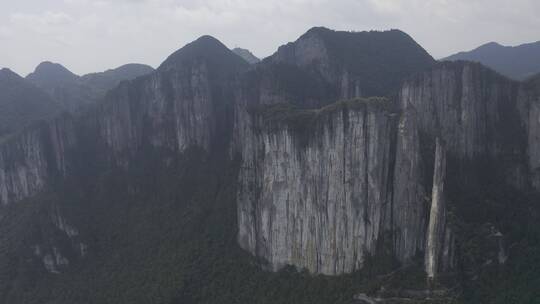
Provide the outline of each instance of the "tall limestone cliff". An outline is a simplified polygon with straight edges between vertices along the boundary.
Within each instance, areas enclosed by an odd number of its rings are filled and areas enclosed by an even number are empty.
[[[78,116],[66,114],[30,127],[0,144],[0,225],[13,225],[3,218],[16,204],[26,204],[20,200],[29,199],[38,194],[50,192],[63,184],[89,181],[95,170],[110,170],[138,166],[136,156],[144,155],[143,150],[156,149],[164,152],[163,164],[190,147],[196,146],[205,150],[225,150],[231,133],[230,105],[235,77],[249,65],[215,39],[207,36],[199,39],[170,56],[156,72],[122,84],[110,91],[102,102],[91,110]],[[21,242],[8,242],[0,248],[0,252],[7,246],[17,246],[8,250],[37,263],[44,271],[55,274],[62,273],[72,264],[96,249],[89,246],[77,223],[64,212],[73,202],[61,208],[54,199],[36,207],[43,211],[30,217],[37,233],[20,232]],[[0,276],[5,274],[2,270],[9,269],[11,261],[0,257]],[[20,266],[29,262],[21,261]],[[9,241],[13,236],[6,236]]]
[[[426,269],[432,277],[455,266],[455,236],[445,214],[443,186],[446,175],[443,169],[449,164],[454,179],[485,178],[484,167],[506,178],[508,182],[523,190],[529,186],[528,176],[524,172],[525,139],[518,109],[520,85],[478,64],[460,62],[440,64],[405,81],[395,104],[396,111],[374,116],[363,131],[355,131],[356,122],[361,125],[367,121],[354,118],[355,111],[347,111],[348,119],[336,114],[328,116],[323,122],[333,127],[321,127],[322,123],[306,126],[302,122],[311,119],[305,110],[283,117],[284,105],[264,106],[266,116],[283,118],[289,124],[270,123],[254,108],[238,129],[243,160],[239,178],[240,189],[238,195],[239,241],[242,247],[267,260],[274,269],[290,264],[315,272],[329,274],[347,273],[361,268],[366,255],[377,255],[378,242],[389,238],[392,255],[404,264],[422,252],[426,255]],[[474,168],[468,165],[475,162],[487,164]],[[334,165],[334,159],[340,159],[344,165]],[[357,150],[356,143],[370,152]],[[300,124],[302,133],[292,132]],[[310,111],[325,113],[324,109]]]
[[[316,273],[335,274],[347,273],[360,268],[367,255],[375,255],[385,216],[385,206],[388,199],[390,160],[390,153],[395,116],[387,99],[347,101],[318,110],[279,110],[267,108],[262,112],[277,111],[273,114],[263,113],[256,119],[259,132],[252,138],[245,138],[244,162],[241,169],[238,205],[239,242],[242,247],[269,261],[275,270],[289,263]],[[302,115],[306,125],[295,121]],[[258,143],[262,144],[254,151],[248,150]]]
[[[248,65],[230,51],[216,39],[205,36],[183,48],[169,57],[155,73],[122,84],[108,93],[104,101],[93,110],[87,113],[74,122],[70,115],[65,115],[58,118],[30,128],[18,136],[0,146],[2,152],[0,160],[0,202],[6,205],[39,192],[57,175],[74,174],[66,171],[66,166],[80,158],[80,150],[83,145],[91,145],[105,149],[99,152],[109,159],[125,163],[128,157],[146,145],[165,148],[175,151],[182,151],[193,144],[209,150],[214,139],[226,135],[221,132],[224,128],[226,112],[223,107],[231,99],[232,91],[226,83]]]
[[[67,114],[27,130],[0,145],[0,203],[7,208],[60,182],[85,175],[77,170],[82,162],[91,165],[103,161],[108,170],[138,165],[134,158],[140,151],[149,148],[167,152],[162,160],[168,164],[167,155],[178,155],[194,146],[218,155],[224,160],[228,157],[239,160],[236,190],[238,242],[242,248],[266,261],[274,271],[289,264],[316,273],[335,275],[360,270],[371,257],[377,258],[385,251],[404,264],[423,255],[426,273],[432,278],[455,265],[456,240],[448,214],[453,202],[446,198],[453,185],[449,180],[469,177],[468,163],[486,160],[495,173],[514,179],[513,185],[521,189],[537,185],[538,159],[537,86],[511,81],[477,64],[459,62],[433,65],[433,59],[402,32],[343,33],[314,28],[294,43],[284,46],[273,56],[252,67],[215,39],[205,36],[171,55],[154,73],[121,84],[107,93],[104,101],[77,119]],[[61,272],[72,256],[54,243],[44,241],[28,247],[49,272]],[[80,257],[93,250],[80,241],[77,226],[57,208],[52,208],[48,221],[68,238]],[[398,92],[394,98],[359,98],[366,95],[389,95]]]
[[[447,227],[447,213],[445,188],[446,170],[447,163],[445,145],[441,139],[437,137],[436,141],[434,171],[433,180],[432,195],[426,239],[425,262],[425,269],[429,279],[434,279],[441,270],[448,270],[448,266],[452,263],[451,258],[451,253],[453,249],[451,243],[452,233],[449,227]]]
[[[531,177],[531,183],[534,189],[540,191],[540,74],[527,80],[521,87],[520,92],[519,105],[522,121],[527,139],[527,152],[528,172]]]
[[[62,116],[29,128],[18,135],[4,142],[0,147],[0,205],[6,205],[34,195],[44,188],[49,181],[56,177],[63,177],[66,172],[66,156],[75,143],[75,132],[72,120],[67,116]]]
[[[480,156],[488,156],[494,158],[499,158],[506,154],[518,153],[523,146],[517,101],[519,84],[504,77],[478,64],[459,62],[457,63],[442,63],[436,68],[427,71],[405,82],[400,92],[400,105],[403,110],[417,111],[420,131],[432,136],[439,135],[447,142],[448,150],[460,157],[471,159]]]

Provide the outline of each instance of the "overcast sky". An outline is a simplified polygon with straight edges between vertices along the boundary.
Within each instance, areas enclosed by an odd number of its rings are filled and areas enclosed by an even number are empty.
[[[39,62],[47,60],[61,63],[74,72],[80,74],[103,70],[131,62],[145,63],[156,67],[173,51],[202,35],[209,34],[217,38],[231,48],[238,46],[250,49],[257,56],[264,57],[273,53],[279,45],[292,41],[313,26],[324,26],[339,30],[401,29],[409,34],[437,59],[462,50],[469,50],[487,42],[496,41],[506,45],[513,45],[540,40],[540,1],[534,0],[252,0],[0,0],[0,67],[8,67],[22,75],[30,73]]]

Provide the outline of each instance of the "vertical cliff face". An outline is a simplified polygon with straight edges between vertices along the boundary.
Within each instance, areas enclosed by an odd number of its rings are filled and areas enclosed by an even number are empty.
[[[517,102],[518,83],[507,79],[480,65],[472,63],[459,62],[457,63],[441,63],[435,68],[429,70],[410,80],[405,82],[400,92],[400,105],[403,110],[417,111],[420,131],[431,136],[440,135],[445,140],[449,151],[457,156],[470,159],[480,156],[488,156],[499,159],[503,154],[514,153],[523,147]]]
[[[208,149],[210,145],[210,138],[214,133],[212,95],[208,75],[208,70],[204,62],[183,71],[159,72],[133,82],[123,84],[109,94],[107,102],[100,106],[97,117],[101,136],[109,147],[116,153],[127,152],[135,152],[144,144],[181,151],[192,144]]]
[[[441,256],[444,250],[445,245],[446,231],[446,199],[445,194],[446,162],[446,151],[441,139],[437,137],[436,142],[433,182],[431,203],[429,215],[429,221],[427,230],[425,258],[425,267],[428,278],[433,279],[441,268]],[[447,235],[451,235],[450,230]]]
[[[165,148],[180,153],[190,146],[199,146],[208,151],[214,143],[227,136],[222,130],[229,128],[230,120],[227,116],[232,98],[232,85],[236,75],[249,65],[212,37],[202,37],[169,57],[155,73],[122,84],[110,92],[102,103],[95,110],[84,115],[74,123],[69,114],[28,129],[12,139],[0,145],[0,203],[7,204],[34,195],[45,187],[54,177],[79,173],[66,171],[70,162],[80,161],[81,153],[68,153],[72,150],[82,149],[82,143],[100,147],[99,152],[109,159],[118,163],[127,164],[129,157],[145,146]],[[97,134],[96,138],[88,138],[88,134]]]
[[[31,127],[0,145],[0,205],[6,205],[33,195],[42,190],[49,180],[55,177],[64,175],[66,171],[66,158],[67,152],[75,143],[74,131],[71,118],[67,116],[62,116],[53,120]]]
[[[396,257],[403,263],[418,253],[423,251],[425,242],[426,214],[426,197],[428,193],[424,175],[426,165],[421,155],[420,136],[417,126],[416,112],[408,111],[401,114],[397,131],[397,140],[395,154],[395,168],[393,174],[392,202],[389,213],[389,226],[386,228],[392,233],[394,250]]]
[[[526,131],[527,141],[527,157],[529,173],[531,177],[531,182],[534,189],[540,190],[540,76],[532,78],[521,86],[519,97],[519,101],[520,111],[522,119],[522,123]]]
[[[276,114],[286,116],[282,120],[274,121],[258,117],[255,128],[261,128],[249,138],[245,138],[244,161],[240,171],[238,199],[239,242],[242,247],[267,260],[275,270],[289,264],[314,272],[329,274],[347,273],[361,267],[367,255],[374,255],[379,237],[384,226],[385,206],[388,201],[388,181],[393,123],[392,111],[379,104],[389,101],[369,101],[361,100],[343,104],[335,109],[305,111]],[[302,126],[298,119],[307,119],[309,126]]]
[[[330,275],[349,273],[363,267],[368,256],[378,256],[381,250],[389,252],[403,264],[424,253],[426,271],[431,278],[454,265],[455,238],[447,214],[452,202],[446,200],[448,171],[454,166],[485,158],[492,164],[500,163],[502,175],[511,173],[523,180],[517,183],[520,187],[529,183],[529,176],[521,170],[527,156],[533,185],[539,185],[540,149],[537,144],[540,110],[537,91],[506,79],[479,65],[470,63],[442,63],[405,81],[396,100],[358,98],[337,102],[338,98],[390,92],[410,72],[433,64],[421,49],[409,54],[411,43],[403,33],[393,31],[382,36],[398,37],[407,54],[406,67],[398,71],[387,69],[384,60],[395,61],[396,54],[379,53],[388,45],[383,43],[373,48],[366,46],[377,33],[339,33],[315,28],[296,42],[283,47],[271,58],[247,70],[249,65],[212,37],[203,37],[172,55],[152,74],[122,84],[108,93],[103,103],[76,121],[67,115],[28,130],[0,145],[0,202],[5,205],[31,196],[46,188],[57,178],[77,176],[73,164],[94,161],[98,156],[85,157],[84,148],[91,145],[111,165],[129,166],[133,156],[150,146],[178,154],[193,146],[224,156],[228,152],[240,158],[237,198],[238,242],[242,248],[267,261],[274,270],[288,265]],[[70,260],[70,255],[58,245],[44,241],[33,245],[34,254],[50,272],[59,272]],[[49,220],[67,239],[80,257],[88,250],[79,238],[77,228],[58,208]],[[367,50],[370,60],[355,64],[360,49]],[[340,54],[340,49],[353,50]]]
[[[222,130],[231,129],[229,114],[233,97],[233,86],[236,76],[248,67],[247,63],[231,52],[215,38],[205,36],[190,44],[173,54],[151,75],[126,83],[109,93],[107,101],[99,108],[98,115],[100,133],[109,147],[116,153],[123,151],[135,152],[143,145],[168,148],[177,151],[182,151],[191,146],[200,146],[208,151],[215,140],[220,142],[222,136],[226,137]]]
[[[475,181],[502,176],[509,184],[522,189],[527,189],[529,176],[523,171],[525,151],[527,146],[524,134],[524,124],[520,123],[519,96],[519,84],[505,78],[478,64],[459,62],[457,63],[443,63],[412,78],[405,82],[400,92],[399,105],[402,111],[402,117],[409,117],[417,125],[410,128],[416,130],[418,146],[412,146],[401,153],[419,161],[417,165],[399,173],[399,164],[400,136],[398,136],[398,150],[394,191],[394,204],[397,205],[399,200],[416,193],[431,193],[431,199],[427,201],[428,206],[423,208],[428,220],[425,224],[416,227],[427,227],[424,247],[426,272],[430,278],[436,277],[439,272],[447,270],[455,265],[455,237],[447,216],[446,191],[456,191],[448,188],[456,185],[446,185],[447,173],[446,164],[450,163],[453,180],[468,180]],[[416,172],[406,192],[401,189],[408,183],[399,177],[408,172]],[[432,180],[430,174],[429,168],[433,168]],[[435,146],[434,152],[429,146]]]
[[[242,247],[267,260],[275,269],[290,264],[316,272],[330,274],[346,273],[361,268],[365,255],[375,254],[377,243],[386,237],[392,241],[391,253],[404,264],[424,252],[427,272],[431,278],[455,265],[455,237],[446,215],[445,186],[447,161],[460,167],[482,158],[489,164],[487,168],[499,167],[502,175],[509,172],[522,174],[525,143],[518,108],[518,84],[474,63],[443,63],[406,81],[400,92],[397,113],[387,113],[373,121],[348,116],[332,115],[325,120],[332,128],[319,124],[299,133],[291,132],[291,121],[287,126],[271,124],[254,111],[237,111],[236,144],[243,159],[239,180],[240,188],[238,195],[239,241]],[[267,115],[280,117],[280,106],[273,106]],[[526,176],[520,175],[521,181],[515,184],[526,188]],[[305,114],[296,113],[293,121],[306,119]],[[367,120],[369,128],[355,130],[355,126],[362,126]],[[452,174],[466,174],[466,170],[452,170]],[[351,110],[348,115],[362,116]],[[343,165],[339,166],[335,159],[340,159]],[[385,120],[394,114],[395,119]]]

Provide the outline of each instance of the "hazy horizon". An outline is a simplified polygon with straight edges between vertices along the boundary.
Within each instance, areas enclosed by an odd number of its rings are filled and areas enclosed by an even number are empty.
[[[337,30],[358,31],[399,29],[410,35],[436,59],[442,58],[460,51],[467,51],[489,42],[513,46],[540,40],[537,30],[540,26],[540,18],[534,14],[540,10],[540,3],[533,0],[504,1],[500,0],[453,1],[439,0],[426,1],[414,0],[405,1],[393,0],[342,0],[338,1],[318,0],[281,0],[264,3],[242,0],[183,0],[45,0],[38,2],[23,0],[14,3],[4,0],[0,0],[1,7],[0,16],[0,68],[6,67],[23,76],[27,75],[42,61],[58,62],[78,75],[106,70],[128,63],[141,63],[156,67],[170,54],[184,45],[203,35],[213,35],[229,48],[240,47],[248,49],[258,57],[263,58],[270,55],[281,45],[294,40],[313,26],[323,26]]]

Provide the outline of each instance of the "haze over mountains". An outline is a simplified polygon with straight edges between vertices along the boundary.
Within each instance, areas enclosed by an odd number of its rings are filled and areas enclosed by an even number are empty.
[[[39,120],[50,118],[61,112],[61,105],[46,93],[10,70],[5,68],[0,70],[0,139],[4,136],[20,130],[32,123]]]
[[[42,62],[36,68],[34,72],[29,74],[26,79],[38,87],[46,91],[66,109],[70,111],[76,111],[82,107],[92,104],[104,96],[107,91],[118,85],[121,81],[130,80],[149,73],[153,71],[152,67],[146,65],[136,64],[129,64],[99,73],[95,73],[79,76],[73,73],[58,63],[46,62]]]
[[[36,67],[35,71],[24,78],[7,69],[1,69],[0,74],[0,114],[0,137],[19,131],[37,121],[50,118],[64,111],[73,112],[81,111],[104,97],[107,91],[118,85],[122,81],[129,80],[152,72],[153,68],[145,65],[135,64],[128,64],[108,71],[78,76],[59,64],[48,62],[43,62]]]
[[[442,59],[440,60],[465,60],[479,62],[491,68],[508,77],[518,80],[523,80],[536,74],[540,73],[540,41],[516,46],[504,46],[494,42],[487,43],[473,50],[466,52],[461,52]]]
[[[170,55],[156,70],[134,65],[80,78],[58,64],[43,63],[26,80],[7,70],[0,71],[0,82],[19,89],[5,96],[16,96],[15,103],[29,92],[48,103],[78,102],[87,108],[59,115],[24,130],[0,143],[0,303],[20,304],[225,303],[394,303],[535,303],[540,298],[534,286],[540,285],[540,210],[538,206],[540,186],[540,76],[521,82],[511,80],[476,62],[437,62],[404,31],[345,32],[315,27],[258,63],[252,63],[213,37],[203,36]],[[99,102],[88,102],[82,87],[102,96]]]

